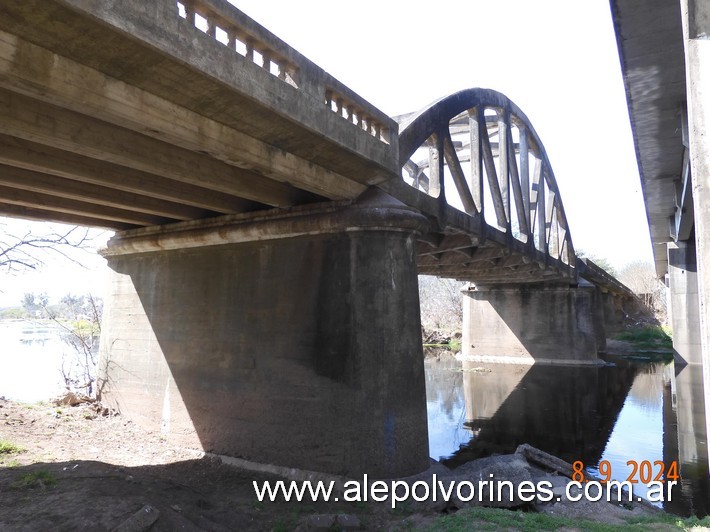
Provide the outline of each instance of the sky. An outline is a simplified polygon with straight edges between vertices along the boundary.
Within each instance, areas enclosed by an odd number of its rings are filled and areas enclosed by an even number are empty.
[[[267,0],[230,0],[237,7],[390,116],[421,110],[435,100],[468,87],[492,88],[505,94],[524,111],[543,142],[559,186],[574,246],[589,255],[607,259],[617,270],[632,261],[653,259],[609,4],[603,0],[576,2],[565,0],[440,0],[436,2],[364,0],[349,3],[320,0],[285,1]],[[83,253],[81,260],[92,267],[86,270],[66,261],[52,260],[39,272],[8,277],[0,272],[0,307],[13,303],[25,292],[76,293],[100,293],[104,282],[103,259]]]

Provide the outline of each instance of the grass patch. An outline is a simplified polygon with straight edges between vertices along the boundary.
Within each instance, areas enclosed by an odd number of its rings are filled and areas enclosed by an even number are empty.
[[[501,509],[487,508],[471,508],[436,519],[429,529],[433,531],[461,532],[474,529],[479,530],[497,530],[504,529],[528,532],[535,532],[539,530],[556,530],[560,528],[567,528],[589,532],[632,531],[645,531],[657,525],[673,526],[681,530],[688,530],[694,527],[710,526],[710,518],[699,519],[694,517],[685,519],[668,514],[660,514],[656,517],[629,517],[624,525],[615,525],[596,522],[588,519],[576,519],[540,513],[529,513]]]
[[[5,440],[0,440],[0,455],[8,454],[14,454],[19,453],[24,451],[25,449],[9,441]]]
[[[622,332],[616,335],[614,339],[631,342],[640,347],[652,348],[656,347],[672,349],[672,339],[666,330],[659,326],[647,326],[642,328],[634,329]]]
[[[50,472],[45,470],[41,470],[32,473],[28,473],[16,478],[12,484],[13,489],[29,489],[51,487],[57,484],[57,478]]]

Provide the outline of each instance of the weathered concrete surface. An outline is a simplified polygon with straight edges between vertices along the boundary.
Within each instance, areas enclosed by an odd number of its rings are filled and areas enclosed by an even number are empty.
[[[624,322],[626,315],[624,307],[624,298],[607,291],[603,292],[599,289],[598,296],[603,310],[604,328],[606,335],[611,335],[624,329]]]
[[[110,228],[120,230],[249,211],[358,197],[369,185],[398,177],[396,123],[370,104],[227,2],[206,0],[191,3],[201,15],[220,13],[220,27],[251,36],[258,51],[274,60],[259,64],[183,17],[175,1],[31,0],[0,5],[0,161],[0,212],[11,215]],[[354,111],[361,123],[325,102],[330,99]],[[273,72],[280,65],[290,70],[299,82],[288,81]]]
[[[688,103],[688,131],[695,212],[695,230],[697,247],[698,281],[698,290],[700,309],[700,333],[702,349],[703,376],[705,389],[706,421],[706,430],[710,435],[710,353],[710,326],[708,315],[710,306],[710,144],[707,131],[710,126],[710,4],[703,0],[681,0],[681,6],[685,52],[686,76]]]
[[[482,287],[464,291],[464,308],[462,354],[465,358],[494,362],[535,363],[563,364],[568,363],[600,363],[597,354],[600,349],[600,339],[603,335],[601,309],[594,285],[581,285],[577,287],[537,285],[514,285]]]
[[[668,303],[671,307],[671,319],[675,363],[686,364],[701,364],[700,313],[698,294],[696,254],[694,241],[686,243],[669,244],[668,255],[668,270],[670,290]]]
[[[156,229],[162,239],[144,232],[120,235],[109,245],[108,260],[113,273],[102,335],[101,357],[108,379],[102,397],[142,424],[164,431],[169,438],[213,452],[257,461],[345,475],[405,476],[427,469],[429,461],[416,267],[414,259],[415,230],[422,227],[423,217],[393,202],[383,204],[379,196],[333,213],[301,212],[277,216],[262,222],[262,231],[273,239],[240,243],[237,230],[226,224],[209,230],[234,238],[237,242],[203,247],[136,253],[121,245],[122,240],[167,243],[172,228]],[[298,230],[302,221],[320,220],[321,234],[276,238],[271,228],[285,219]],[[172,230],[172,239],[190,241],[194,233],[181,234],[178,226]]]

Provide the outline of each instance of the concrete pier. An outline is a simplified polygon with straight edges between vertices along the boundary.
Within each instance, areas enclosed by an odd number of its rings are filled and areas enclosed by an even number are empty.
[[[354,476],[366,473],[378,478],[411,475],[428,468],[427,425],[414,235],[425,227],[425,218],[381,192],[367,192],[358,201],[193,222],[123,232],[112,239],[105,253],[113,273],[102,335],[101,354],[105,380],[101,397],[130,417],[178,442],[217,453],[273,464]]]
[[[697,248],[698,280],[698,289],[700,309],[700,335],[702,348],[701,353],[706,411],[706,431],[710,433],[710,387],[710,324],[708,324],[708,307],[710,303],[710,280],[707,273],[710,262],[710,143],[708,143],[707,132],[710,125],[710,104],[707,97],[710,92],[710,18],[710,6],[707,1],[689,0],[681,0],[681,9],[685,57],[690,158],[694,204],[694,217]]]
[[[671,321],[675,362],[683,365],[690,364],[701,364],[700,309],[698,295],[697,270],[695,242],[692,238],[689,242],[680,242],[668,245],[669,302],[671,309]]]
[[[588,284],[575,287],[531,284],[520,285],[480,286],[464,291],[463,303],[464,307],[462,354],[465,358],[489,362],[565,364],[599,364],[597,353],[604,348],[603,316],[595,287]]]

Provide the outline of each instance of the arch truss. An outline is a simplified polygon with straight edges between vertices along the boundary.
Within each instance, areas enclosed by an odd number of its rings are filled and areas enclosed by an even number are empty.
[[[458,209],[476,221],[481,233],[480,237],[502,243],[524,255],[527,262],[536,262],[542,266],[568,272],[575,267],[576,257],[558,187],[544,147],[528,119],[516,105],[499,92],[483,89],[468,89],[441,99],[408,120],[401,129],[399,144],[403,179],[411,186],[437,199],[441,207]]]

